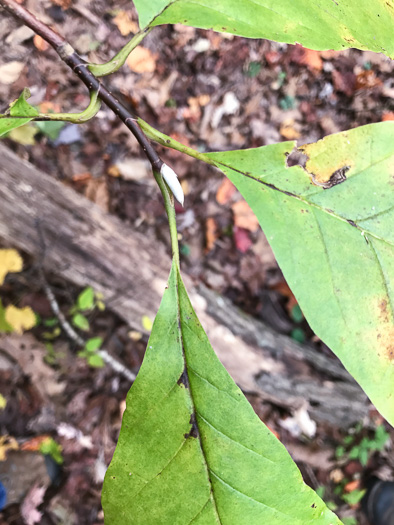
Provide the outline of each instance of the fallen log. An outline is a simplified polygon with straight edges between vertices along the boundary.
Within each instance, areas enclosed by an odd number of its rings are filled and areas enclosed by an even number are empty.
[[[54,274],[81,287],[90,286],[102,293],[110,308],[132,327],[141,330],[142,315],[155,316],[170,268],[170,249],[156,240],[148,238],[102,210],[96,205],[55,179],[43,173],[0,144],[0,241],[2,245],[15,247],[42,262],[43,269],[49,275]],[[338,361],[317,352],[314,348],[299,344],[287,337],[279,334],[263,323],[241,312],[230,302],[202,286],[194,287],[192,280],[185,275],[185,282],[197,313],[219,357],[234,379],[244,392],[257,395],[264,402],[270,402],[290,410],[298,408],[308,401],[311,418],[344,428],[365,417],[369,406],[366,396]]]

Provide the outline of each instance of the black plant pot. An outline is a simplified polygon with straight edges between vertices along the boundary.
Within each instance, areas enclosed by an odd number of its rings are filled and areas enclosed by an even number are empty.
[[[367,492],[362,501],[362,508],[368,518],[371,525],[394,525],[394,482],[387,482],[380,480],[377,478],[373,478],[369,481]]]

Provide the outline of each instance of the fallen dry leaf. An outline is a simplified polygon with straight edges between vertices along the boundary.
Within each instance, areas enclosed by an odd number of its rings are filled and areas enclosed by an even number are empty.
[[[18,450],[19,446],[17,442],[14,437],[4,435],[0,437],[0,461],[5,461],[7,456],[7,452],[11,450]]]
[[[382,121],[394,121],[394,112],[390,111],[392,112],[388,111],[390,112],[384,112],[382,116]]]
[[[332,70],[332,78],[334,86],[337,91],[345,93],[348,96],[352,96],[354,92],[355,88],[355,84],[356,78],[353,72],[348,71],[343,73],[337,70]]]
[[[233,230],[233,235],[236,248],[242,253],[246,253],[251,247],[253,243],[251,239],[250,238],[248,230],[235,226]]]
[[[52,102],[53,101],[44,101],[39,104],[39,109],[41,113],[49,113],[53,112],[56,113],[61,112],[61,108],[60,104]]]
[[[129,56],[126,62],[131,70],[137,73],[151,73],[155,71],[156,65],[156,61],[157,55],[152,53],[149,49],[139,46],[138,46]]]
[[[24,62],[12,61],[7,63],[0,66],[0,76],[2,84],[11,84],[15,82],[19,77],[24,67]]]
[[[138,25],[135,21],[134,22],[127,11],[121,10],[113,19],[113,23],[117,26],[122,36],[127,36],[131,33],[135,33],[139,31]]]
[[[360,488],[360,481],[361,480],[357,479],[347,483],[344,488],[344,491],[348,493],[352,492]]]
[[[37,436],[32,438],[25,442],[21,445],[20,449],[24,451],[39,451],[42,444],[46,440],[51,437],[48,433],[43,435]]]
[[[85,188],[85,196],[104,210],[109,212],[109,196],[107,184],[106,179],[103,177],[96,179],[90,178],[87,182]]]
[[[250,207],[245,200],[242,200],[237,202],[232,205],[232,209],[234,217],[234,225],[240,228],[242,228],[253,232],[258,230],[259,226],[258,220],[256,216]]]
[[[29,378],[43,399],[61,394],[64,391],[65,383],[60,381],[59,372],[45,363],[44,359],[47,355],[47,350],[43,343],[38,342],[29,332],[22,335],[11,334],[1,337],[1,347],[4,353],[12,356],[13,360],[17,362],[24,375]]]
[[[219,204],[223,205],[227,204],[235,193],[236,192],[236,188],[232,183],[227,177],[224,177],[224,178],[216,193],[216,199]]]
[[[90,172],[83,172],[81,173],[73,174],[72,177],[72,181],[74,182],[81,183],[85,183],[89,180],[92,179],[92,176]]]
[[[67,9],[71,6],[72,0],[51,0],[53,4],[60,6],[63,10]]]
[[[5,319],[7,323],[11,326],[14,332],[18,334],[22,334],[26,330],[28,330],[34,327],[36,323],[36,317],[32,309],[27,306],[23,308],[19,308],[12,305],[8,305],[5,310]]]
[[[340,54],[344,52],[332,50],[322,50],[324,51],[320,51],[320,55],[323,59],[328,60],[335,58]]]
[[[33,42],[35,46],[39,51],[43,52],[47,50],[50,46],[49,45],[41,36],[37,35],[35,35],[33,39]]]
[[[374,70],[365,70],[360,73],[356,76],[355,87],[356,90],[367,89],[376,87],[382,85],[382,81],[376,76]]]
[[[286,119],[282,124],[280,128],[280,133],[285,139],[290,140],[294,140],[299,138],[300,137],[300,133],[297,129],[296,130],[294,125],[295,123],[294,119]]]
[[[210,100],[210,96],[205,94],[206,95],[201,95],[197,97],[188,97],[188,107],[184,109],[183,113],[183,117],[190,120],[194,121],[198,121],[201,117],[202,112],[201,108],[207,105]]]
[[[44,497],[46,491],[46,487],[42,487],[37,484],[35,484],[30,490],[26,496],[21,506],[20,511],[26,525],[34,525],[41,522],[42,513],[37,510],[37,507],[43,503]]]
[[[206,253],[210,252],[213,248],[216,241],[218,237],[218,230],[216,222],[214,218],[213,217],[209,217],[206,221],[205,227],[206,239],[206,247],[205,251]]]
[[[287,297],[288,301],[287,300],[286,308],[289,314],[290,314],[291,310],[298,304],[296,299],[293,293],[287,283],[283,280],[272,286],[272,289],[278,292],[285,297]]]
[[[297,44],[292,49],[290,55],[290,59],[291,61],[300,65],[305,65],[308,69],[312,70],[321,71],[323,67],[323,62],[319,51],[308,49],[301,46]]]
[[[0,249],[0,286],[3,284],[5,276],[9,273],[16,273],[21,271],[23,267],[23,261],[21,257],[17,251],[13,249]]]

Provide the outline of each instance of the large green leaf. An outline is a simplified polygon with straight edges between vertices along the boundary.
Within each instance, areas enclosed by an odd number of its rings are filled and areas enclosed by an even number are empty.
[[[10,104],[10,107],[7,115],[0,115],[0,137],[19,127],[24,125],[32,120],[36,116],[38,115],[38,110],[29,104],[26,99],[30,97],[30,93],[29,89],[25,88],[17,100]],[[27,116],[31,116],[31,118],[11,118],[14,117]]]
[[[309,173],[299,166],[286,167],[286,157],[293,149],[295,143],[289,142],[249,150],[207,154],[206,159],[216,164],[239,189],[256,214],[287,280],[313,330],[334,351],[388,421],[394,422],[394,122],[386,122],[366,126],[329,136],[318,142],[301,148],[309,157],[306,167]]]
[[[340,522],[311,489],[303,483],[300,473],[283,446],[259,419],[245,398],[216,357],[190,303],[175,263],[160,308],[154,323],[145,358],[139,374],[129,393],[118,444],[111,464],[106,475],[102,496],[106,524],[111,525],[189,525],[258,525],[265,523],[272,525],[336,525]]]
[[[163,24],[181,23],[187,25],[227,32],[242,36],[254,38],[263,38],[293,44],[297,42],[312,49],[342,49],[351,47],[385,53],[390,57],[394,57],[394,40],[393,36],[394,18],[394,4],[392,0],[217,0],[134,0],[139,14],[141,28]]]

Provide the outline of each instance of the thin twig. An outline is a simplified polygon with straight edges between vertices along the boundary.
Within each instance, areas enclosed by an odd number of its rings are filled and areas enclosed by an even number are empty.
[[[160,172],[163,162],[139,126],[134,116],[114,97],[88,68],[88,63],[80,57],[68,42],[60,35],[51,28],[37,18],[24,7],[15,0],[0,0],[0,5],[40,36],[49,44],[50,44],[60,57],[82,81],[86,85],[90,92],[97,91],[99,97],[119,118],[128,128],[133,134],[141,146],[151,164],[153,169]]]
[[[67,320],[60,308],[56,298],[45,276],[43,269],[40,266],[39,271],[43,288],[50,304],[52,311],[58,320],[61,327],[72,341],[82,348],[86,346],[86,341],[78,334]],[[107,350],[103,349],[98,349],[97,353],[103,360],[107,364],[115,371],[131,382],[134,382],[136,375],[125,366],[109,354]]]

